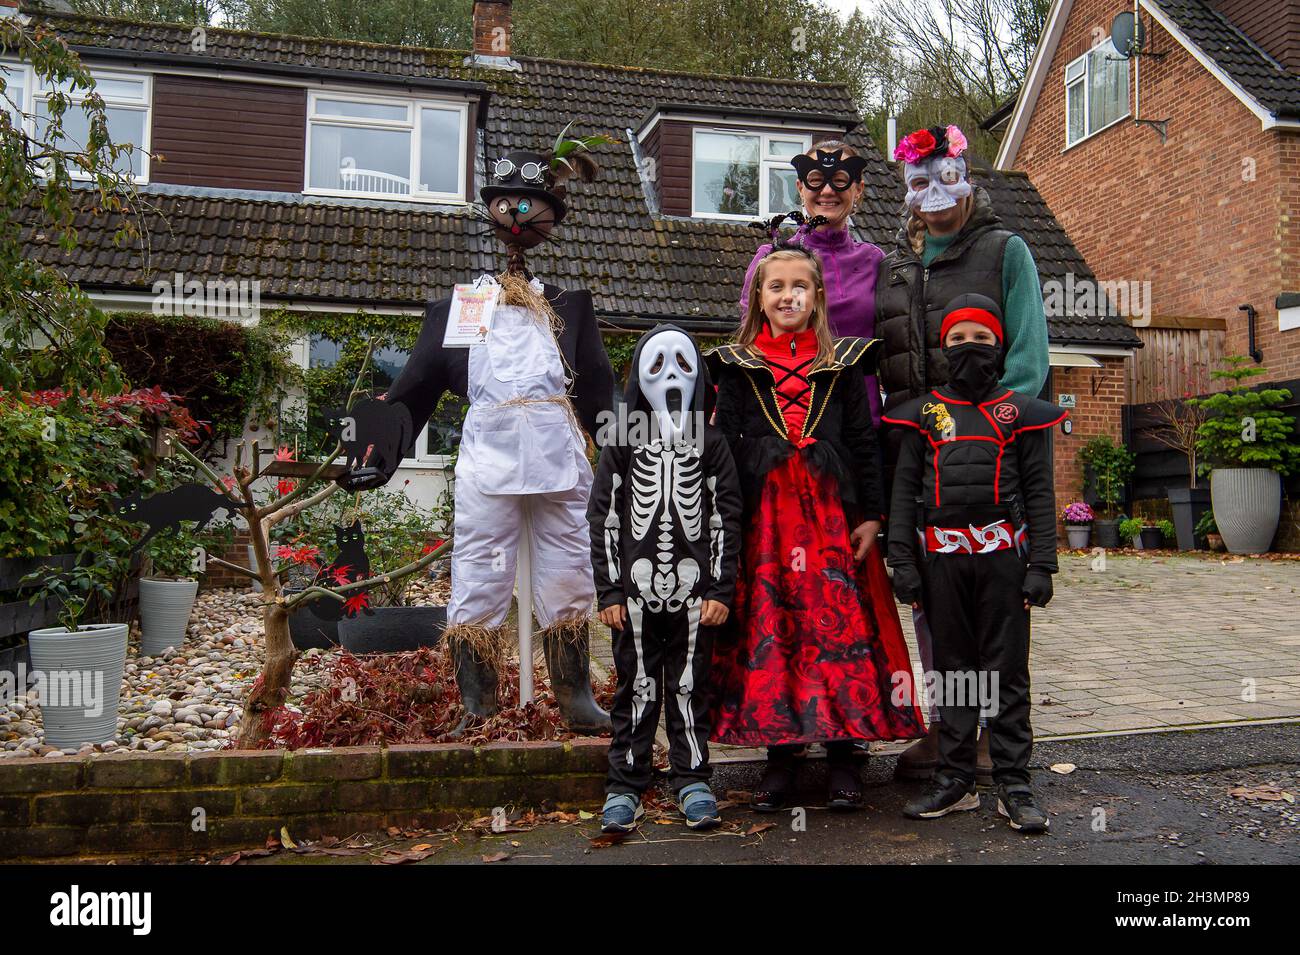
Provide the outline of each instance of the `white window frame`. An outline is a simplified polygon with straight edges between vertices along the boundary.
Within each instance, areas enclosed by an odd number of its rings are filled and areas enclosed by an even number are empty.
[[[0,67],[10,73],[23,74],[23,101],[15,104],[24,116],[23,127],[30,134],[31,121],[27,119],[33,111],[33,88],[35,84],[35,73],[30,65],[22,62],[0,59]],[[4,95],[12,100],[12,92],[7,86]],[[4,108],[8,110],[8,101],[4,100]]]
[[[788,166],[790,159],[810,149],[812,145],[810,134],[756,129],[748,127],[696,126],[692,128],[691,151],[691,218],[746,222],[753,221],[756,217],[765,219],[772,215],[767,173],[770,166]],[[727,214],[709,211],[700,211],[697,204],[696,171],[697,139],[701,133],[755,137],[759,138],[759,209],[757,214]],[[767,151],[769,141],[774,139],[798,140],[803,143],[803,148],[784,157],[770,157]]]
[[[114,68],[104,69],[91,65],[89,69],[96,83],[94,92],[98,92],[106,107],[143,113],[143,143],[135,144],[141,172],[130,177],[135,184],[147,184],[149,180],[151,153],[153,77],[151,73]],[[20,65],[27,75],[25,94],[27,103],[23,111],[30,117],[26,125],[28,135],[35,136],[35,114],[38,103],[47,99],[51,90],[36,90],[39,78],[31,67]],[[100,89],[101,81],[115,79],[142,83],[142,96],[139,100],[107,96]],[[88,90],[69,90],[70,109],[80,109]],[[69,174],[72,179],[84,181],[91,177],[74,168],[69,168]]]
[[[468,101],[418,97],[393,96],[327,88],[308,91],[305,142],[303,194],[312,195],[450,204],[465,204],[467,165],[469,106]],[[377,193],[354,190],[321,188],[311,186],[312,156],[312,129],[313,125],[398,130],[411,132],[411,149],[409,169],[412,190],[407,194]],[[419,111],[423,108],[433,108],[459,113],[459,135],[457,153],[457,190],[449,193],[416,190],[421,160],[421,138],[419,128]],[[389,106],[405,106],[407,118],[403,121],[338,116],[317,113],[316,103],[320,100],[340,100]]]
[[[1110,45],[1109,54],[1118,56],[1111,40],[1107,38],[1067,64],[1063,72],[1064,101],[1065,151],[1097,135],[1131,116],[1132,102],[1130,85],[1131,75],[1126,68],[1125,73],[1126,101],[1129,105],[1123,113],[1105,125],[1094,129],[1090,129],[1090,60],[1101,48]],[[1070,115],[1069,110],[1070,90],[1077,85],[1082,86],[1084,134],[1076,140],[1070,140]],[[1082,71],[1074,79],[1069,79],[1071,70],[1082,63]]]

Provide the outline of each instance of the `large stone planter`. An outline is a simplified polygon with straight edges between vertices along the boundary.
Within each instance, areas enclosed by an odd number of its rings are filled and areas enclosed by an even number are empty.
[[[194,580],[168,580],[140,579],[139,584],[139,603],[141,623],[141,655],[151,657],[160,656],[169,648],[180,646],[184,641],[189,619],[197,594],[198,582]]]
[[[1194,550],[1196,546],[1195,528],[1204,513],[1210,509],[1211,497],[1209,488],[1169,487],[1166,492],[1171,505],[1173,523],[1176,530],[1178,550]]]
[[[353,654],[389,652],[404,652],[438,644],[446,625],[446,607],[435,606],[376,608],[370,616],[361,611],[354,617],[345,617],[339,621],[338,630],[342,646]]]
[[[1214,469],[1211,473],[1211,492],[1215,523],[1229,552],[1237,554],[1263,553],[1269,551],[1279,523],[1281,500],[1281,483],[1279,474],[1271,469],[1257,468]]]
[[[102,743],[115,738],[127,646],[127,624],[91,624],[74,633],[60,627],[33,630],[28,638],[33,669],[42,675],[45,687],[40,703],[46,744],[62,749],[77,748],[86,743]]]
[[[290,613],[288,620],[291,639],[295,648],[301,651],[312,649],[328,650],[339,645],[339,620],[320,617],[314,612],[313,608],[319,600],[300,606]]]

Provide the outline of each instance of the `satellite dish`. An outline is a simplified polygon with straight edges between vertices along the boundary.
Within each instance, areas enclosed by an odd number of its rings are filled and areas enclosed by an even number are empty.
[[[1127,58],[1141,51],[1146,33],[1140,20],[1136,20],[1132,11],[1123,11],[1116,15],[1112,23],[1110,34],[1112,42],[1117,54],[1122,57]]]

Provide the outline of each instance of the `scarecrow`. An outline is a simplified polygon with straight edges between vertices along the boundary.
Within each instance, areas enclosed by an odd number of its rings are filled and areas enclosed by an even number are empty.
[[[446,635],[467,715],[482,718],[495,713],[498,673],[514,640],[503,625],[513,596],[520,543],[526,536],[531,558],[530,590],[551,685],[564,718],[573,731],[591,733],[609,730],[609,716],[593,699],[589,675],[589,615],[595,597],[586,514],[593,473],[586,454],[587,434],[596,436],[599,416],[613,407],[613,373],[596,324],[590,292],[542,283],[526,269],[525,252],[545,241],[567,213],[565,179],[591,180],[599,169],[586,151],[610,140],[602,136],[568,139],[565,129],[548,154],[515,150],[494,161],[481,194],[493,233],[508,251],[506,272],[457,287],[454,296],[429,304],[422,329],[408,362],[386,395],[387,422],[361,439],[380,447],[408,448],[446,391],[469,400],[455,475],[454,538]],[[349,491],[379,486],[392,477],[402,454],[373,454],[339,481]]]

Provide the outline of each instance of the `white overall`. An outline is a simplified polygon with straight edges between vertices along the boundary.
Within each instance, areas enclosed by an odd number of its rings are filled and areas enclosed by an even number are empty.
[[[585,441],[567,400],[564,367],[553,333],[545,323],[518,306],[497,306],[486,343],[470,346],[468,369],[468,407],[455,474],[454,541],[448,623],[496,627],[504,622],[514,590],[519,536],[526,525],[530,532],[533,610],[541,628],[589,613],[595,596],[586,511],[593,475],[585,454]]]

